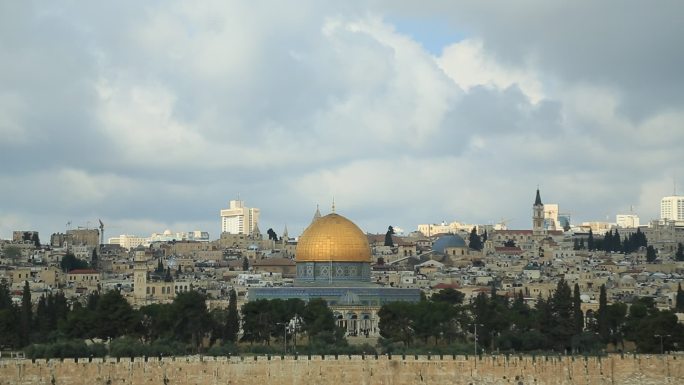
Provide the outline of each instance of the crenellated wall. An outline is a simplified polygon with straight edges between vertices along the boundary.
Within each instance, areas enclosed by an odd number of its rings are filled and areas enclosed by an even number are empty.
[[[202,357],[196,356],[171,358],[93,359],[35,360],[0,360],[0,385],[69,384],[79,385],[104,384],[115,385],[134,384],[177,384],[181,385],[220,384],[246,385],[251,384],[345,385],[378,384],[410,385],[419,384],[601,384],[684,384],[684,356],[612,355],[605,357],[579,357],[485,356],[481,357],[451,356],[391,356],[345,356],[282,357]]]

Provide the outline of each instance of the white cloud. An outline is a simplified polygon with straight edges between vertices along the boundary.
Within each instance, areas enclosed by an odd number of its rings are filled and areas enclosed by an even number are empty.
[[[532,70],[507,67],[500,64],[485,51],[482,40],[476,39],[466,39],[446,47],[438,59],[439,65],[450,78],[464,90],[467,91],[476,86],[494,87],[502,90],[514,86],[519,87],[528,98],[535,104],[545,97],[542,84]]]
[[[293,235],[309,221],[317,202],[326,207],[334,195],[341,211],[370,231],[383,231],[390,222],[408,230],[423,222],[449,220],[486,223],[514,217],[512,225],[526,227],[535,186],[540,184],[545,201],[556,202],[579,219],[595,219],[637,203],[643,217],[656,216],[660,181],[681,173],[684,113],[678,104],[633,91],[643,82],[662,85],[657,76],[634,63],[612,66],[625,41],[603,56],[593,40],[586,55],[571,61],[564,47],[577,56],[586,42],[574,37],[575,30],[544,30],[537,19],[510,29],[530,14],[524,6],[505,20],[480,3],[420,4],[422,17],[444,17],[467,36],[436,57],[388,21],[390,10],[353,2],[330,7],[313,1],[273,10],[273,3],[218,2],[164,2],[143,7],[57,4],[37,18],[34,10],[0,12],[0,30],[10,24],[18,33],[0,34],[0,58],[13,57],[0,62],[0,133],[10,139],[1,143],[0,211],[52,232],[62,229],[67,220],[86,222],[102,218],[122,232],[183,231],[206,225],[215,236],[218,226],[218,210],[237,194],[262,211],[263,230],[288,225]],[[644,112],[637,120],[626,108],[628,100],[644,100]],[[535,4],[536,15],[557,15],[564,7]]]

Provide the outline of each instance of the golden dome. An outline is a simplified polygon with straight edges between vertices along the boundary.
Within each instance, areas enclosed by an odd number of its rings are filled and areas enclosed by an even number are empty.
[[[303,233],[299,239],[296,250],[296,262],[371,262],[371,257],[370,247],[366,235],[352,222],[346,218],[335,213],[331,213],[314,221]]]

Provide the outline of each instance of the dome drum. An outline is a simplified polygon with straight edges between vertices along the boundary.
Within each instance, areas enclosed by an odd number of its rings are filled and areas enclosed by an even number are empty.
[[[304,282],[317,282],[324,283],[332,281],[366,282],[370,281],[370,264],[362,262],[297,262],[297,281]]]

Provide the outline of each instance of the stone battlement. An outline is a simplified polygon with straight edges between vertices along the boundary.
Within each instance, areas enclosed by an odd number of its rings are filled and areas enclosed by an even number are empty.
[[[647,355],[611,355],[604,357],[558,356],[434,356],[317,355],[313,356],[265,356],[211,357],[199,356],[148,358],[114,358],[30,360],[14,359],[0,360],[0,385],[67,384],[182,384],[232,384],[236,385],[261,383],[278,384],[326,385],[351,384],[383,384],[410,385],[422,383],[437,384],[671,384],[684,383],[684,356],[670,355],[661,356]]]

